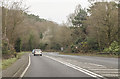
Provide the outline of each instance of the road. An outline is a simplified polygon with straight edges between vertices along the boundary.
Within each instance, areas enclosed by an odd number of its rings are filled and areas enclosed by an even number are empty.
[[[105,79],[107,77],[114,77],[118,76],[118,59],[116,58],[108,58],[98,57],[82,56],[77,56],[65,55],[61,55],[57,53],[43,53],[43,56],[32,56],[34,55],[30,54],[30,61],[31,62],[30,66],[27,71],[24,75],[24,77],[89,77],[87,78],[96,77],[94,78],[99,77],[104,78],[105,75]]]
[[[60,57],[68,59],[76,60],[82,62],[91,63],[96,64],[100,65],[98,64],[103,65],[109,68],[116,68],[117,70],[118,66],[118,60],[120,60],[120,59],[116,58],[100,57],[98,57],[92,56],[94,57],[90,56],[79,56],[67,55],[63,55],[56,53],[45,53],[48,55],[53,56]]]
[[[37,56],[32,56],[31,54],[31,65],[26,73],[24,77],[91,77],[87,75],[74,69],[68,67],[58,62],[48,58],[44,56],[41,57]]]

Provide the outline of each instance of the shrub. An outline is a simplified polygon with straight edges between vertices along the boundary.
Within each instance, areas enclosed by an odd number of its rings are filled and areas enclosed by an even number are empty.
[[[2,52],[3,54],[7,54],[8,52],[8,43],[7,42],[3,42],[2,48]]]
[[[120,51],[120,45],[119,47],[118,42],[115,41],[112,43],[111,44],[108,48],[105,48],[103,52],[112,53],[117,53],[117,55]]]
[[[88,48],[90,50],[98,50],[99,47],[97,42],[95,38],[91,38],[89,37],[87,38]]]
[[[19,38],[16,40],[15,47],[16,52],[20,52],[21,50],[21,39]]]
[[[43,44],[45,43],[40,43],[39,46],[40,49],[45,50],[48,44],[47,43]]]
[[[53,44],[55,45],[51,46],[51,49],[57,50],[57,51],[61,50],[61,45],[59,44]]]

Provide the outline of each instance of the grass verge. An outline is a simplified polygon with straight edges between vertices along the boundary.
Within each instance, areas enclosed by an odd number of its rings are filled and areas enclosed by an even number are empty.
[[[12,58],[8,59],[2,60],[2,68],[3,70],[7,68],[17,60],[17,58]]]
[[[22,58],[20,57],[26,53],[28,52],[20,52],[22,53],[18,53],[16,58],[4,59],[2,61],[2,68],[3,70],[9,67],[10,66],[19,59]]]
[[[68,53],[60,52],[60,54],[65,55],[70,55],[83,56],[92,56],[103,57],[107,57],[112,58],[110,57],[117,58],[120,56],[116,55],[106,55],[102,54],[90,53],[82,54],[84,53]]]

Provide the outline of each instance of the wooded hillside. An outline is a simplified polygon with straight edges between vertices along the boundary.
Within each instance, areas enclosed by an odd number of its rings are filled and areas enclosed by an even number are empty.
[[[120,51],[119,46],[120,41],[119,37],[120,33],[119,30],[120,28],[118,24],[118,4],[114,2],[97,2],[92,5],[89,9],[83,9],[80,4],[76,7],[75,12],[69,15],[68,22],[69,25],[58,25],[57,23],[43,19],[36,15],[32,14],[28,14],[25,7],[22,7],[20,2],[16,3],[17,2],[13,2],[9,7],[4,5],[2,7],[2,16],[0,13],[0,17],[2,17],[2,30],[3,40],[2,44],[3,54],[13,54],[14,52],[27,51],[33,51],[31,50],[35,48],[39,48],[45,51],[60,51],[62,46],[64,48],[64,52],[68,53],[72,52],[73,53],[91,53],[96,52],[115,53],[119,54],[117,53]]]

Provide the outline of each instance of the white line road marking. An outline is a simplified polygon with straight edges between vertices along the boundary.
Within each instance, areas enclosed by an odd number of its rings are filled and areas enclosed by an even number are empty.
[[[95,64],[91,63],[89,63],[87,64],[98,66],[105,67],[103,65]]]
[[[22,78],[28,69],[31,63],[30,58],[30,53],[29,55],[29,62],[26,68],[23,72],[20,77]]]
[[[44,55],[46,56],[45,57],[52,59],[65,65],[72,68],[82,72],[92,77],[94,77],[98,79],[107,79],[105,78],[104,77],[100,75],[90,71],[82,68],[78,66],[74,65],[73,64],[61,61],[49,56]]]
[[[24,65],[20,68],[19,69],[13,76],[14,77],[16,77],[17,73],[18,74],[22,67],[24,67]]]
[[[111,71],[109,70],[114,71],[118,71],[120,69],[89,69],[92,70],[99,70],[97,71],[101,70],[105,71],[103,70],[107,71]]]

